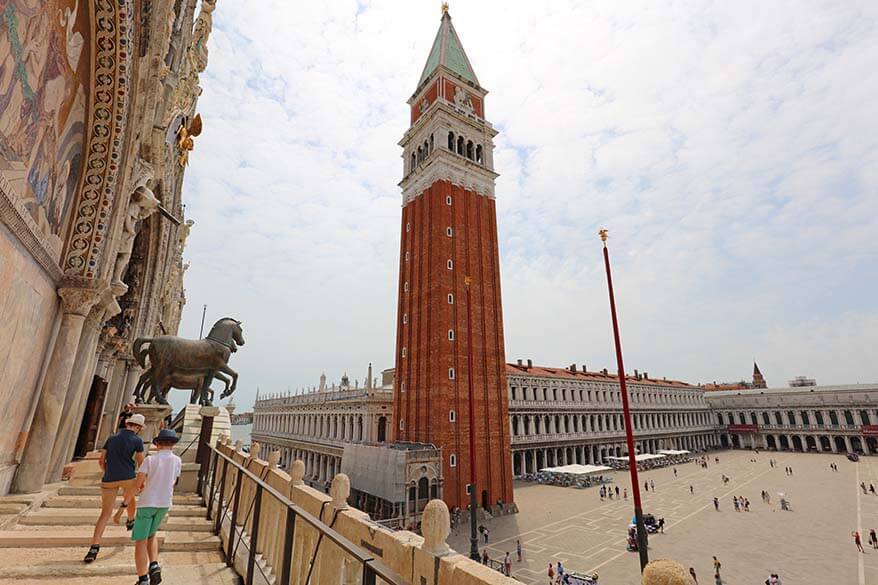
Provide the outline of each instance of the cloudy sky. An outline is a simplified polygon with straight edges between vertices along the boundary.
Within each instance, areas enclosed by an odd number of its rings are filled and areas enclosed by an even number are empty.
[[[489,90],[485,115],[499,131],[495,156],[507,359],[528,358],[545,365],[584,364],[616,370],[598,228],[609,228],[626,366],[695,383],[749,378],[754,358],[775,387],[802,373],[825,383],[878,382],[878,74],[878,4],[867,0],[831,2],[498,2],[453,1],[452,19],[482,85]],[[220,0],[215,16],[199,109],[206,123],[186,176],[187,215],[196,221],[185,255],[191,263],[185,282],[188,302],[179,334],[197,338],[204,303],[209,324],[227,314],[243,320],[247,342],[229,364],[241,374],[237,404],[249,407],[256,392],[280,392],[316,384],[323,370],[332,382],[345,372],[362,382],[370,360],[377,370],[393,366],[402,164],[398,142],[408,125],[407,101],[421,73],[440,21],[439,1],[314,2]]]

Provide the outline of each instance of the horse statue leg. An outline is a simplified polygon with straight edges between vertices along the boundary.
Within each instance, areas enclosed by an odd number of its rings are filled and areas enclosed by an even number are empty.
[[[147,383],[150,382],[150,378],[152,374],[152,368],[149,368],[141,374],[138,381],[134,391],[133,396],[135,404],[139,404],[143,402],[143,394]]]
[[[226,364],[225,364],[217,368],[222,372],[229,375],[232,379],[232,383],[230,388],[227,393],[223,393],[226,395],[230,395],[235,392],[238,376],[239,375]]]
[[[220,400],[230,395],[231,393],[229,389],[230,387],[231,380],[220,372],[216,372],[214,377],[225,383],[225,390],[221,393]]]
[[[212,401],[213,395],[210,389],[210,384],[213,379],[215,372],[211,369],[204,377],[200,390],[199,403],[203,406],[212,406]]]
[[[164,405],[169,404],[166,398],[166,394],[170,387],[164,389],[158,380],[168,377],[166,376],[162,376],[157,371],[152,380],[152,395],[151,399],[154,399],[156,403]]]

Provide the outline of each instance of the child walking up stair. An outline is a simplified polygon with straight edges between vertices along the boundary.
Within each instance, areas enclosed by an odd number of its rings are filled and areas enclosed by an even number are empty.
[[[182,466],[181,459],[171,451],[179,439],[175,431],[170,429],[162,429],[153,441],[158,451],[146,458],[139,468],[137,478],[139,483],[143,488],[131,537],[135,542],[135,564],[138,576],[137,585],[157,585],[162,582],[161,570],[158,560],[158,540],[155,535],[172,504],[174,487],[180,475]]]

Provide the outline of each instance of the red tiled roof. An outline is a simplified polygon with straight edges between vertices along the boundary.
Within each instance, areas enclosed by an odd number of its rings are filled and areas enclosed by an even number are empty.
[[[579,371],[573,372],[566,368],[558,368],[534,365],[530,367],[507,362],[506,367],[507,375],[526,375],[538,377],[561,378],[567,379],[586,380],[607,381],[618,380],[618,376],[614,373],[607,373],[590,371],[586,372]],[[674,387],[686,389],[694,389],[698,387],[681,381],[649,378],[642,378],[638,379],[628,374],[625,380],[631,383],[646,384],[665,387]]]

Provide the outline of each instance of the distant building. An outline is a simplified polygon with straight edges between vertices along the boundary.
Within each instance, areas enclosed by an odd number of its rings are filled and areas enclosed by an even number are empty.
[[[868,455],[878,450],[878,384],[854,384],[833,386],[816,386],[806,385],[801,387],[705,392],[705,399],[714,413],[721,446],[735,448],[827,452],[845,452],[858,451]]]
[[[441,450],[428,443],[393,442],[393,379],[392,370],[382,372],[382,384],[372,377],[372,367],[370,363],[364,386],[355,380],[352,386],[348,375],[343,375],[339,384],[326,385],[326,375],[321,375],[319,386],[301,394],[270,395],[257,398],[254,408],[252,441],[281,452],[279,467],[286,469],[297,459],[305,463],[305,481],[315,487],[325,490],[336,473],[344,472],[350,476],[352,489],[350,503],[380,519],[393,519],[400,526],[415,525],[430,498],[441,498],[443,482]]]
[[[237,414],[235,413],[230,413],[230,420],[232,425],[245,425],[252,424],[253,418],[254,413],[251,411]]]
[[[715,382],[702,385],[703,390],[707,392],[718,391],[728,391],[746,389],[758,389],[767,387],[765,380],[757,364],[754,362],[752,382],[747,382],[743,380],[739,382],[723,382],[719,383]]]

